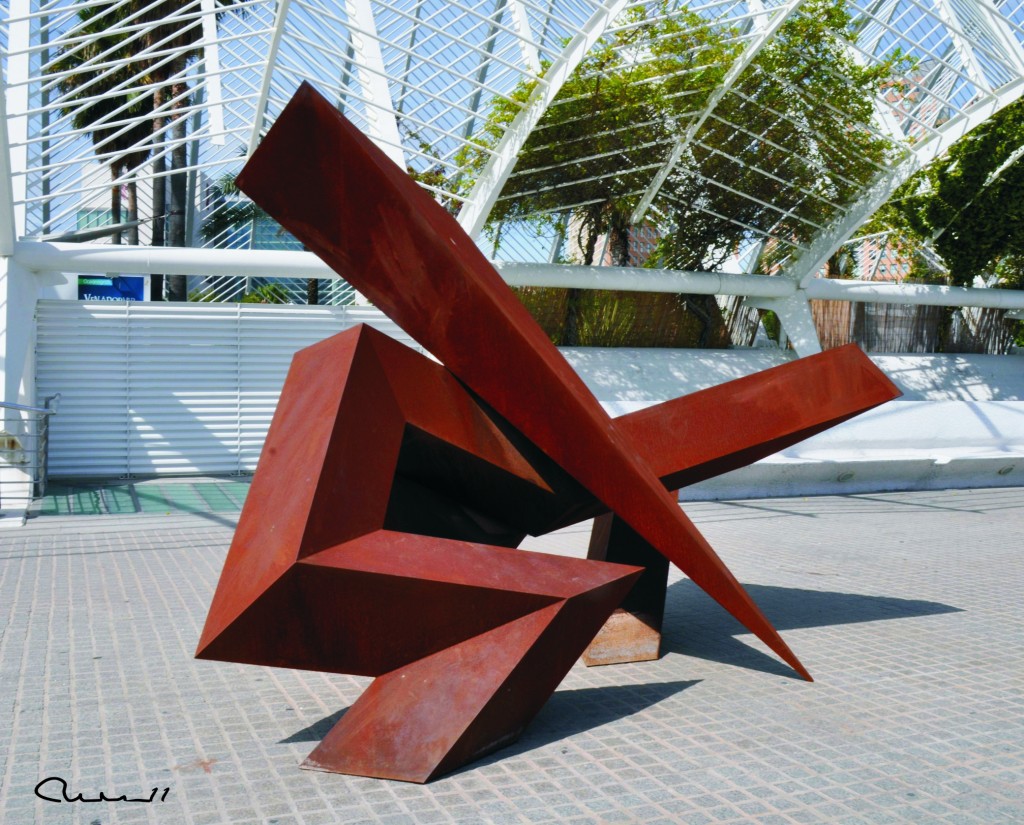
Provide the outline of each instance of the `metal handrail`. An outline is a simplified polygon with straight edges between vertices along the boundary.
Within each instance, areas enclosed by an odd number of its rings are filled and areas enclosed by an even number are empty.
[[[27,483],[31,485],[30,494],[32,498],[42,497],[45,493],[48,477],[49,422],[51,416],[57,413],[62,394],[57,393],[44,399],[43,407],[5,402],[0,402],[0,409],[29,414],[23,425],[24,431],[12,433],[16,449],[15,454],[20,454],[24,457],[16,463],[26,465],[28,476],[26,482],[14,481],[16,485]],[[0,415],[0,427],[5,423]]]
[[[57,408],[62,395],[61,393],[57,393],[44,399],[44,407],[38,407],[11,403],[0,401],[0,408],[9,409],[26,412],[32,412],[47,415],[53,415],[58,411]],[[54,402],[52,408],[50,402]]]

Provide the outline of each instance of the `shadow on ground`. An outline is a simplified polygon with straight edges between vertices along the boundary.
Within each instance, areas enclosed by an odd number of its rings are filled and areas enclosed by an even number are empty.
[[[736,638],[749,632],[689,579],[672,584],[668,589],[662,648],[662,654],[676,653],[793,678],[801,678],[784,663]],[[961,612],[959,608],[937,602],[760,585],[744,585],[749,593],[778,631],[884,620],[910,618]]]
[[[650,684],[614,686],[561,691],[555,692],[518,741],[488,757],[472,762],[468,767],[475,768],[492,761],[532,750],[576,734],[640,712],[696,684],[698,679]],[[321,741],[346,712],[347,708],[326,717],[278,742],[284,744]]]
[[[792,678],[799,678],[786,664],[736,638],[749,632],[692,582],[684,579],[668,587],[662,654],[677,653]],[[698,683],[699,679],[648,684],[612,686],[555,692],[517,742],[482,760],[474,761],[471,767],[525,752],[632,715]],[[746,589],[779,631],[960,612],[958,608],[936,602],[749,584]],[[348,709],[342,709],[281,740],[280,744],[321,741]]]
[[[476,768],[539,748],[640,712],[699,683],[701,679],[676,681],[638,685],[624,685],[556,691],[517,741],[479,760],[475,760],[453,774]]]

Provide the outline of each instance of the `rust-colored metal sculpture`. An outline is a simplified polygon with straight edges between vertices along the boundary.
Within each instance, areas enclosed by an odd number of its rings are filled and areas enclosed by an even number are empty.
[[[369,675],[377,678],[309,757],[308,768],[424,782],[516,739],[642,573],[639,589],[624,609],[659,628],[667,558],[806,678],[807,671],[679,507],[671,490],[760,458],[897,395],[894,386],[854,347],[825,353],[612,421],[454,219],[308,85],[301,87],[238,178],[240,188],[442,361],[442,366],[365,327],[350,330],[296,354],[199,643],[200,658]],[[521,540],[597,515],[589,560],[515,551]]]

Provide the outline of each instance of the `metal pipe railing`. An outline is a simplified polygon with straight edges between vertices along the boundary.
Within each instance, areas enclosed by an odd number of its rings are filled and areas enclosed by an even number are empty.
[[[533,264],[493,261],[495,268],[506,281],[514,285],[733,295],[770,299],[794,296],[836,301],[990,307],[1024,310],[1024,291],[916,284],[896,284],[814,278],[804,289],[792,278],[748,273],[695,272],[624,267],[601,267],[552,264]],[[311,252],[299,251],[209,249],[112,245],[64,244],[20,240],[15,246],[15,261],[30,270],[93,273],[121,272],[221,276],[316,278],[337,278],[336,274]]]
[[[27,506],[32,499],[39,498],[45,494],[48,475],[49,417],[57,413],[62,394],[58,393],[45,399],[42,407],[5,402],[0,402],[3,418],[0,422],[4,427],[0,431],[0,508],[4,507],[4,498],[13,498]]]

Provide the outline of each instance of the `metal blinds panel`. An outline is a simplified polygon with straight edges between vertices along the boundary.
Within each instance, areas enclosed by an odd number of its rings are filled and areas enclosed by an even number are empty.
[[[423,351],[398,326],[376,309],[364,307],[317,307],[286,305],[262,305],[240,304],[238,384],[238,438],[237,451],[239,471],[254,471],[291,359],[294,352],[357,324],[366,323],[418,350]]]
[[[217,304],[138,304],[43,301],[38,304],[37,391],[41,397],[58,391],[63,394],[60,412],[52,422],[50,468],[55,477],[245,472],[255,468],[293,352],[358,323],[368,323],[413,346],[413,341],[374,308]]]
[[[54,301],[37,304],[36,349],[37,399],[60,392],[62,396],[58,414],[52,417],[49,447],[49,475],[119,475],[127,472],[127,417],[128,399],[127,342],[124,304],[83,304],[67,301]]]

